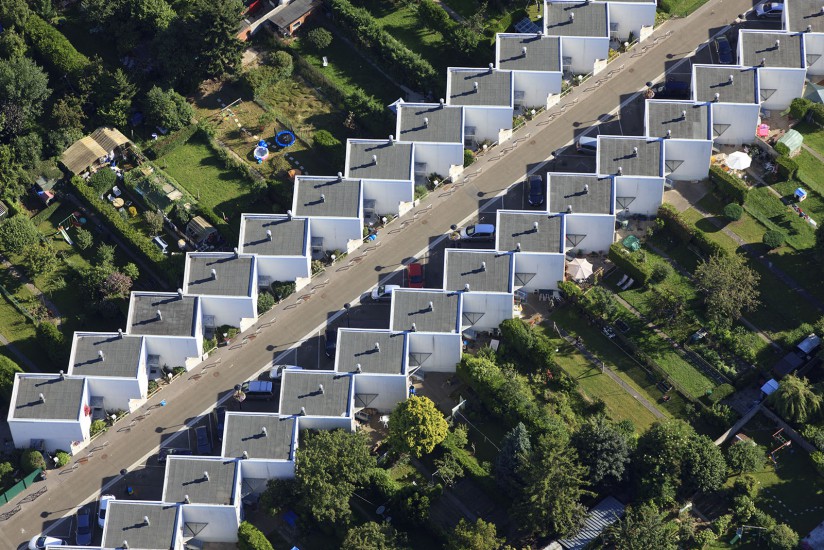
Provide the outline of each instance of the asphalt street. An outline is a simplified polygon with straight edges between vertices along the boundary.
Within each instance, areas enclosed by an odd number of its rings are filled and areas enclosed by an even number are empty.
[[[143,408],[124,419],[77,456],[63,472],[51,471],[48,479],[0,510],[6,513],[19,504],[20,510],[0,523],[0,546],[13,549],[34,535],[51,528],[60,536],[67,531],[66,523],[57,521],[72,514],[84,502],[95,500],[101,491],[116,491],[122,482],[120,469],[128,469],[127,477],[142,475],[160,444],[178,446],[178,440],[168,441],[177,432],[188,438],[187,428],[230,392],[235,383],[254,378],[284,352],[297,347],[308,337],[316,336],[330,319],[340,323],[344,303],[357,304],[360,296],[390,273],[402,270],[404,265],[442,239],[451,224],[463,224],[472,219],[480,207],[496,197],[529,172],[537,171],[552,154],[589,126],[612,119],[615,107],[631,103],[631,96],[714,35],[753,5],[752,0],[711,0],[687,19],[671,20],[657,29],[653,36],[609,65],[605,71],[577,88],[548,113],[544,113],[515,133],[511,141],[493,149],[466,170],[464,177],[429,195],[420,205],[379,233],[378,240],[360,249],[314,279],[313,284],[264,315],[253,328],[155,396]],[[21,503],[27,495],[48,486],[48,490],[36,499]],[[158,403],[162,398],[168,405],[161,407]]]

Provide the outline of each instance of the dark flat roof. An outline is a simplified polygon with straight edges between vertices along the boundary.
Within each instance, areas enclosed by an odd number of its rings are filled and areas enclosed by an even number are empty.
[[[307,248],[308,218],[291,218],[287,216],[277,215],[268,216],[264,215],[244,215],[243,230],[241,237],[243,253],[254,253],[264,256],[303,256],[308,254]],[[271,239],[266,232],[271,231]]]
[[[398,118],[400,126],[400,133],[399,138],[406,141],[448,143],[462,143],[463,125],[463,111],[461,107],[436,104],[400,104],[398,108]]]
[[[820,0],[786,0],[784,4],[784,15],[787,19],[787,30],[793,32],[805,32],[808,26],[812,27],[812,32],[820,33],[824,32],[824,13],[822,13],[822,5]]]
[[[561,253],[562,231],[562,215],[550,215],[546,213],[526,212],[511,212],[499,211],[499,225],[497,229],[498,241],[498,250],[515,250],[520,242],[522,252]],[[533,226],[538,222],[538,230]]]
[[[619,166],[622,170],[622,175],[649,176],[661,176],[662,145],[660,140],[653,138],[623,138],[600,135],[598,139],[599,174],[604,175],[617,175]],[[634,146],[638,148],[637,154],[633,151]]]
[[[174,541],[178,506],[174,504],[151,502],[141,503],[115,500],[108,503],[106,514],[105,531],[105,539],[101,545],[106,548],[122,548],[123,541],[127,541],[130,548],[145,550],[167,550],[172,547]],[[149,524],[145,522],[144,518],[149,518]]]
[[[347,144],[348,152],[348,172],[347,176],[351,178],[387,180],[412,180],[412,153],[413,147],[412,143],[391,142],[386,140],[362,141],[348,140]],[[372,157],[376,157],[376,162]]]
[[[182,503],[187,495],[191,504],[231,505],[235,482],[236,462],[232,459],[208,459],[170,456],[167,460],[166,467],[166,478],[163,498],[164,502]],[[204,472],[208,472],[208,479],[204,476]]]
[[[18,377],[16,398],[13,419],[63,420],[77,420],[80,415],[80,411],[85,379],[78,377],[67,377],[62,378],[58,375],[25,375]],[[41,393],[45,401],[40,400]]]
[[[455,292],[425,291],[417,291],[402,289],[398,289],[393,292],[392,303],[392,316],[390,328],[394,330],[411,330],[412,323],[416,323],[416,330],[420,332],[452,333],[457,331],[459,310],[459,293]],[[433,308],[429,308],[429,302],[433,302]]]
[[[572,213],[584,213],[607,214],[613,213],[613,183],[611,177],[599,177],[594,175],[576,174],[550,174],[548,176],[548,210],[552,212],[566,212],[568,207],[572,205]]]
[[[322,0],[294,0],[286,5],[279,11],[268,19],[279,28],[284,29],[289,27],[293,23],[322,4]]]
[[[497,68],[504,70],[549,71],[561,71],[560,46],[560,37],[531,34],[499,34],[497,38],[498,52]]]
[[[655,137],[668,137],[667,131],[670,131],[669,137],[675,139],[709,139],[708,120],[709,106],[705,103],[658,101],[647,101],[648,112],[647,129],[648,135]]]
[[[225,456],[231,458],[243,458],[243,451],[247,452],[249,458],[281,460],[289,460],[292,449],[295,418],[282,418],[273,414],[253,414],[231,413],[226,415],[224,434]],[[265,436],[262,428],[266,428]]]
[[[805,61],[802,55],[802,35],[783,32],[739,32],[738,50],[743,52],[743,66],[760,66],[763,59],[765,67],[795,68],[805,68]]]
[[[448,74],[450,85],[449,103],[453,105],[476,106],[497,106],[510,107],[512,102],[512,72],[486,69],[464,69],[450,68]],[[473,85],[478,82],[478,89]]]
[[[295,209],[294,214],[298,216],[312,216],[357,218],[359,214],[361,203],[361,180],[344,178],[340,180],[336,177],[300,177],[295,178]]]
[[[306,415],[311,416],[340,417],[349,412],[350,402],[349,398],[352,379],[351,375],[328,372],[322,372],[287,370],[282,375],[281,401],[279,411],[281,415],[301,415],[301,407],[305,408]],[[319,391],[322,384],[323,392]]]
[[[719,94],[718,102],[727,103],[758,103],[755,85],[756,73],[755,69],[732,66],[715,66],[697,65],[692,68],[695,72],[695,85],[694,96],[697,101],[706,102],[715,101],[715,93]],[[733,75],[733,82],[728,78]]]
[[[143,339],[138,336],[119,335],[118,333],[109,334],[78,336],[74,348],[73,375],[136,378],[139,362]],[[102,358],[98,353],[103,352]]]
[[[506,252],[486,251],[481,252],[453,249],[447,249],[444,260],[446,273],[445,284],[445,290],[459,291],[464,289],[466,284],[470,284],[470,291],[485,292],[511,292],[511,279],[513,260],[512,255]]]
[[[187,293],[202,295],[231,296],[246,297],[252,294],[252,281],[254,257],[250,255],[238,256],[232,253],[187,253],[188,270]],[[216,276],[211,273],[213,269]]]
[[[400,332],[394,333],[387,331],[359,331],[341,329],[338,334],[338,357],[337,368],[340,373],[355,372],[357,365],[361,365],[361,372],[369,374],[402,374],[405,354],[405,334]]]
[[[546,26],[546,34],[552,36],[579,37],[608,37],[607,19],[607,4],[603,3],[571,2],[546,2],[544,6],[544,19]]]
[[[193,296],[185,296],[181,297],[177,294],[139,294],[133,293],[131,298],[132,302],[131,306],[130,333],[137,335],[177,336],[194,336],[196,321],[195,317],[197,298]],[[157,314],[158,309],[162,314],[159,320]]]

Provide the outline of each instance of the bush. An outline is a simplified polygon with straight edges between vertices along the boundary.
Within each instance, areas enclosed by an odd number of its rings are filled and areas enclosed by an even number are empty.
[[[803,119],[806,115],[812,103],[811,101],[805,98],[796,98],[791,101],[789,112],[790,117],[799,120]]]
[[[257,304],[258,316],[268,311],[273,307],[275,303],[275,298],[269,293],[264,291],[259,293]]]
[[[158,86],[154,86],[147,92],[143,103],[147,118],[152,125],[157,125],[166,128],[171,131],[176,131],[190,124],[194,114],[192,107],[183,96],[171,89],[165,91]]]
[[[728,198],[742,205],[746,199],[749,189],[745,182],[739,178],[725,171],[720,166],[714,165],[710,167],[710,179],[715,185],[719,193]]]
[[[723,211],[726,218],[732,221],[736,221],[740,220],[743,214],[743,207],[736,203],[730,203],[725,206]]]
[[[798,168],[797,163],[793,160],[786,156],[779,156],[775,161],[777,172],[779,179],[785,181],[793,179],[796,175]]]
[[[686,222],[672,205],[665,203],[660,206],[657,212],[657,217],[663,221],[666,228],[676,237],[684,243],[689,243],[695,232],[693,228]]]
[[[790,152],[789,147],[785,144],[780,142],[776,142],[774,148],[777,153],[782,156],[788,156]]]
[[[824,126],[824,104],[816,103],[812,103],[808,108],[808,112],[811,116],[813,122],[819,126]]]
[[[16,373],[20,373],[24,372],[14,361],[4,356],[0,355],[0,401],[9,402],[13,391],[14,381]]]
[[[332,34],[327,30],[323,28],[316,28],[308,31],[306,38],[307,42],[316,50],[323,50],[330,46],[333,39]]]
[[[94,240],[92,234],[87,230],[81,228],[76,231],[76,233],[74,241],[80,250],[86,250],[92,246]]]
[[[762,240],[763,244],[767,246],[768,248],[773,249],[780,247],[784,243],[786,239],[786,235],[782,231],[774,230],[769,230],[764,233]]]
[[[617,267],[632,278],[638,285],[642,286],[647,284],[650,278],[650,266],[646,263],[641,261],[641,251],[629,252],[620,242],[611,244],[609,251],[608,257]]]
[[[238,539],[237,545],[239,550],[274,550],[271,544],[262,532],[249,522],[243,521],[240,525],[237,533]]]
[[[95,436],[96,434],[104,432],[107,428],[106,424],[104,420],[99,419],[92,422],[90,426],[90,436]]]
[[[111,169],[103,168],[94,173],[88,180],[88,184],[99,196],[102,195],[108,191],[116,184],[117,178],[116,174]]]
[[[464,158],[463,165],[465,168],[469,166],[475,162],[475,154],[472,150],[468,149],[464,149]]]
[[[61,467],[65,466],[69,462],[71,458],[68,453],[64,451],[58,450],[55,455],[57,462],[57,467]]]
[[[75,76],[88,66],[89,59],[77,51],[68,39],[58,30],[35,14],[31,12],[25,29],[28,40],[42,62],[50,67],[56,75],[62,78],[64,75]]]
[[[45,349],[50,360],[58,364],[64,364],[68,359],[68,352],[64,336],[56,326],[50,322],[45,321],[38,324],[36,328],[36,337],[38,345]]]
[[[817,471],[820,475],[824,476],[824,452],[820,451],[815,451],[810,453],[810,457]]]
[[[707,234],[697,229],[693,237],[692,243],[708,256],[723,255],[729,254],[729,252],[719,244],[709,238]]]
[[[20,466],[23,471],[28,474],[38,469],[45,470],[46,468],[46,463],[42,453],[36,450],[30,449],[23,452],[20,459]]]
[[[342,142],[339,140],[326,130],[321,129],[315,132],[312,137],[313,145],[318,148],[321,152],[333,157],[329,159],[331,161],[335,158],[340,157],[339,160],[343,159],[344,150]]]
[[[666,280],[674,271],[672,267],[668,263],[662,262],[663,263],[658,263],[653,266],[650,273],[650,280],[654,283],[660,283]]]
[[[727,397],[731,395],[735,392],[735,388],[729,384],[724,383],[716,387],[709,396],[709,400],[712,404],[717,403]]]
[[[33,222],[29,218],[22,214],[17,214],[8,219],[0,225],[0,246],[5,253],[21,254],[27,249],[35,245],[39,242],[39,234]]]
[[[287,281],[286,282],[280,281],[276,281],[271,284],[271,291],[273,296],[279,301],[281,301],[285,299],[296,291],[296,283]]]

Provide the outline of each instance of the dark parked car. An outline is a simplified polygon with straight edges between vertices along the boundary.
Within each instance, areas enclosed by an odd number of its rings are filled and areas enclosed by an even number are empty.
[[[205,455],[212,453],[212,448],[209,436],[208,429],[204,426],[195,427],[196,446],[198,454]]]
[[[241,389],[245,394],[247,399],[254,400],[272,400],[275,396],[273,382],[269,381],[257,380],[255,381],[249,381],[242,384]]]
[[[76,514],[75,537],[75,541],[78,546],[84,546],[91,545],[92,537],[92,514],[90,506],[84,506],[78,510]]]
[[[192,451],[190,449],[176,448],[161,448],[158,456],[157,460],[159,464],[164,464],[167,460],[168,455],[184,456],[188,456],[192,455]]]
[[[423,265],[417,262],[413,262],[407,266],[408,284],[408,288],[424,288],[424,270]]]
[[[227,408],[223,406],[219,406],[212,410],[212,416],[218,441],[222,441],[223,434],[224,430],[225,419]]]
[[[543,178],[539,175],[532,175],[527,178],[528,192],[528,202],[530,206],[539,206],[544,204]]]
[[[326,356],[330,358],[334,358],[336,354],[337,336],[337,329],[326,329],[325,334],[325,352]]]
[[[733,53],[729,42],[726,37],[722,35],[716,38],[714,42],[715,47],[719,63],[722,64],[733,64]]]

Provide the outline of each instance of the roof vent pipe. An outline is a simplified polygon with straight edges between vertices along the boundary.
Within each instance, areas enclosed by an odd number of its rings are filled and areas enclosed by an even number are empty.
[[[239,257],[239,251],[237,247],[236,247],[232,249],[234,250],[233,251],[235,258]]]
[[[271,230],[266,229],[268,230],[266,230],[267,239],[270,241],[272,241],[272,234]]]
[[[429,311],[434,311],[434,305],[432,301],[430,301],[428,305],[429,307]]]
[[[362,371],[362,367],[360,363],[359,363],[357,364],[356,365],[356,369],[355,369],[357,373],[361,373]]]
[[[638,155],[638,147],[633,147],[633,156],[637,157]]]
[[[516,251],[520,252],[521,250],[521,243],[519,242],[517,243],[516,244]]]
[[[144,516],[143,520],[144,524],[144,525],[148,526],[150,525],[150,521],[148,516]]]
[[[671,129],[668,129],[667,132],[666,137],[669,138],[671,137]]]
[[[64,371],[62,370],[59,371],[59,376],[61,380],[64,380],[65,378]]]
[[[120,339],[121,338],[123,337],[123,330],[120,328],[117,329],[117,331]]]
[[[720,93],[716,92],[714,96],[714,101],[718,102],[720,98]]]
[[[267,437],[268,435],[268,431],[266,427],[264,426],[265,427],[261,427],[261,432],[264,437]]]
[[[162,314],[161,310],[158,309],[156,312],[156,318],[158,321],[162,321]]]
[[[322,384],[319,384],[318,387],[318,392],[322,394],[324,393],[324,388]]]
[[[390,134],[389,137],[389,143],[392,145],[394,145],[394,136]]]
[[[766,62],[766,58],[762,58],[760,62],[760,66],[763,67],[765,66]]]
[[[494,70],[494,63],[489,63],[489,65],[488,65],[490,73],[492,73]]]
[[[377,155],[374,155],[373,153],[372,158],[373,165],[377,165],[378,163]]]
[[[190,502],[190,498],[188,494],[187,493],[184,497],[183,502],[187,504],[191,503]]]
[[[589,190],[589,186],[590,185],[586,184],[584,186],[584,194],[588,194]]]
[[[428,117],[424,117],[424,126],[427,127],[429,126],[429,119]]]
[[[342,172],[337,172],[337,177],[339,182],[342,181],[343,177]]]
[[[46,401],[45,397],[43,393],[41,393],[40,392],[39,397],[41,403],[45,403]]]
[[[376,352],[380,352],[380,345],[377,341],[374,345],[374,349]]]
[[[301,407],[300,412],[300,416],[306,416],[306,412],[305,407]]]
[[[440,98],[439,101],[440,106],[442,109],[445,105],[444,99],[442,98]]]
[[[204,471],[203,474],[203,479],[207,481],[209,481],[210,477],[209,478],[209,473],[208,471]]]
[[[211,269],[211,276],[213,280],[217,280],[218,278],[218,276],[215,268]]]
[[[686,110],[682,110],[681,115],[682,115],[682,119],[686,119],[687,110],[686,112]]]
[[[623,169],[619,165],[617,173],[618,175],[622,175],[623,173]]]
[[[486,271],[486,262],[484,261],[482,262],[481,263],[481,271]]]
[[[248,452],[245,450],[244,450],[242,455],[244,459],[248,459],[249,457]]]
[[[539,232],[539,224],[536,220],[533,224],[533,229],[535,233]]]
[[[569,17],[569,21],[571,24],[574,20],[575,15],[574,12],[570,12]]]
[[[566,211],[569,214],[571,214],[573,211],[572,205],[568,205]]]
[[[731,85],[734,81],[734,75],[730,74],[732,75],[729,75],[728,81]]]
[[[775,49],[779,49],[780,45],[780,40],[777,39],[775,42]]]
[[[418,331],[417,330],[416,323],[413,322],[411,327],[411,331],[414,332]]]
[[[523,47],[522,48],[522,55],[523,57],[527,57],[527,47],[525,46]]]
[[[289,220],[291,220],[293,216],[293,214],[292,210],[287,210],[286,213]]]
[[[477,92],[479,87],[479,84],[476,80],[473,84],[474,91]]]
[[[471,291],[470,290],[470,284],[468,283],[466,283],[464,287],[464,291],[467,292]]]
[[[320,200],[322,203],[325,202],[326,199],[325,194],[321,194],[320,196]]]
[[[98,353],[98,354],[100,361],[105,361],[105,355],[103,350],[99,350]],[[62,375],[62,370],[61,373]]]
[[[177,291],[179,299],[183,299],[184,295],[184,293],[182,289],[180,288],[178,288]]]

